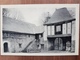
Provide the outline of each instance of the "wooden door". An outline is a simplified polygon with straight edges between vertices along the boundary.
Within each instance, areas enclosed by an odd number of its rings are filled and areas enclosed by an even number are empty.
[[[4,52],[8,52],[8,43],[6,43],[8,42],[4,43]]]
[[[54,50],[59,50],[59,41],[57,37],[54,42]]]
[[[59,39],[59,49],[60,51],[63,50],[63,41],[60,37]]]
[[[77,56],[73,55],[75,56],[9,56],[11,55],[7,56],[1,56],[0,54],[0,60],[80,60],[80,55]],[[75,3],[73,4],[78,3],[79,5],[80,1],[80,0],[0,0],[0,4],[4,4],[3,5],[7,4],[11,5],[9,4],[67,4],[65,3],[69,4],[71,4]],[[1,35],[1,31],[0,33]],[[36,13],[36,12],[35,11],[35,13]],[[1,20],[0,19],[0,21],[1,21]],[[79,45],[80,47],[80,44]],[[80,48],[79,49],[80,51]],[[80,52],[79,51],[79,53],[80,53]]]
[[[63,50],[63,42],[61,38],[56,38],[54,42],[54,50],[59,50],[59,51]]]

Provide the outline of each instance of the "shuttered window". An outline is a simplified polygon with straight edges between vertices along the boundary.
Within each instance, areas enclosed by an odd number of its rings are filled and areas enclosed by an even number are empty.
[[[48,35],[51,35],[51,26],[48,26]]]
[[[52,26],[52,30],[50,31],[52,31],[52,35],[56,34],[55,33],[54,26]]]
[[[71,34],[71,22],[69,23],[67,23],[67,34]]]
[[[66,34],[67,30],[66,27],[66,23],[62,25],[62,33],[65,34]]]

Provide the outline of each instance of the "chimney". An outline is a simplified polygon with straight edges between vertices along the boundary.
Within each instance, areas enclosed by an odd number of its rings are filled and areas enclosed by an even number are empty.
[[[49,12],[47,13],[48,15],[46,18],[46,23],[50,18],[50,13]]]

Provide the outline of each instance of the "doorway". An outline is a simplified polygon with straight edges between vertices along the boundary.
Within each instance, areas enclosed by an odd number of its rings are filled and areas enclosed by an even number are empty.
[[[8,43],[6,41],[4,44],[4,52],[8,52],[9,51],[8,48]]]
[[[56,38],[54,42],[54,50],[63,50],[63,42],[61,38]]]

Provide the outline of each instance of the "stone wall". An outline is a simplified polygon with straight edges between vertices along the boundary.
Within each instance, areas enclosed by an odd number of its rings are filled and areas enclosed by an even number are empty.
[[[12,53],[17,52],[21,52],[23,49],[24,51],[24,49],[29,43],[35,39],[35,35],[29,34],[23,34],[17,33],[7,32],[3,32],[3,49],[4,47],[4,43],[7,42],[8,44],[8,45],[9,52],[14,52]]]

